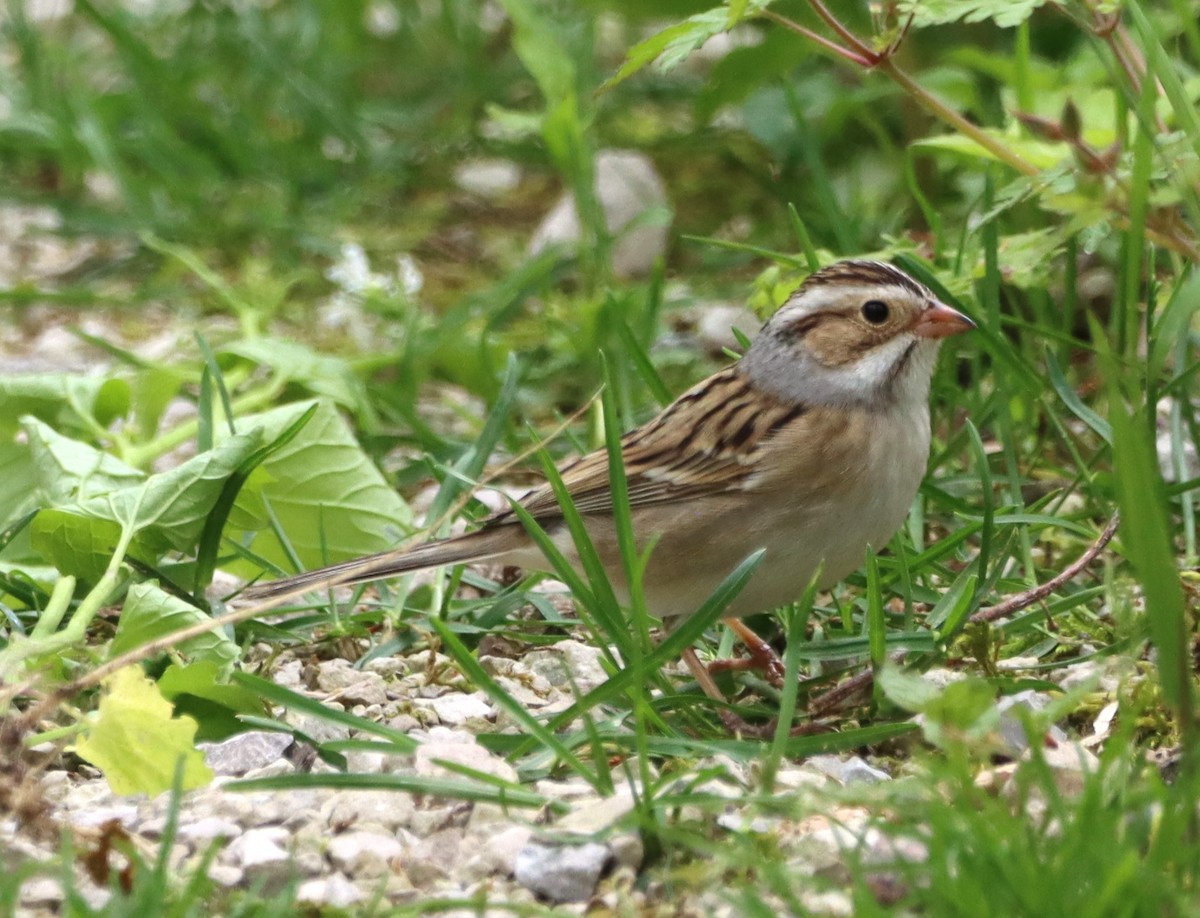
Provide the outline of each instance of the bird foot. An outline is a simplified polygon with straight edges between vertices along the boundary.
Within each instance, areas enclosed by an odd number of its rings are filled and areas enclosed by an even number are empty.
[[[712,674],[731,671],[757,671],[762,673],[767,682],[777,689],[782,688],[786,670],[783,661],[770,645],[740,620],[726,618],[725,623],[744,644],[748,653],[748,657],[717,660],[710,663],[707,670]]]

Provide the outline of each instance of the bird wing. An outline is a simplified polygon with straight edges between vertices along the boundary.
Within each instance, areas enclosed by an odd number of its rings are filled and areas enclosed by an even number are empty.
[[[742,489],[750,485],[756,474],[758,450],[775,434],[804,413],[804,406],[788,405],[752,388],[735,365],[697,384],[650,421],[624,435],[621,442],[631,508],[686,500]],[[562,466],[559,472],[577,510],[583,514],[608,514],[612,508],[607,451],[601,448]],[[561,510],[551,487],[545,484],[520,501],[536,520],[561,516]],[[505,511],[489,522],[511,522],[513,513]]]

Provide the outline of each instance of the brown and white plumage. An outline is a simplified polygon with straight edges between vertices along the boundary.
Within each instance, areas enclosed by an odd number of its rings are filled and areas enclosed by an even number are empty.
[[[797,598],[819,566],[830,584],[861,565],[867,544],[882,545],[902,522],[923,475],[929,447],[928,386],[941,337],[974,327],[968,318],[938,302],[931,292],[896,268],[877,262],[848,260],[813,273],[767,323],[742,360],[692,387],[653,419],[623,436],[622,449],[636,537],[641,544],[655,543],[643,583],[649,610],[665,620],[694,612],[729,572],[754,550],[767,549],[761,565],[727,613],[735,617],[775,607]],[[513,512],[505,510],[466,535],[359,559],[253,588],[251,598],[275,597],[308,589],[363,582],[430,567],[492,558],[527,568],[544,568],[547,563]],[[560,474],[619,593],[625,588],[611,512],[607,454],[600,450],[562,464]],[[576,557],[552,489],[544,485],[520,501],[570,559]]]

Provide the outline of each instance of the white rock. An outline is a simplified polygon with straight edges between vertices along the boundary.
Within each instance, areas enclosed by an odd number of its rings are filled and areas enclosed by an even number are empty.
[[[323,661],[318,668],[317,677],[317,686],[321,691],[329,693],[329,700],[336,700],[348,705],[364,704],[384,704],[387,700],[386,685],[379,673],[355,669],[349,661],[342,659]]]
[[[887,773],[868,764],[860,757],[854,756],[844,761],[835,755],[819,755],[808,758],[808,764],[845,785],[856,783],[875,783],[892,779]]]
[[[241,869],[232,865],[218,863],[210,864],[206,874],[209,880],[225,888],[231,888],[241,884],[245,875]]]
[[[636,873],[640,869],[644,859],[645,851],[641,836],[636,832],[624,832],[615,835],[609,839],[608,846],[616,865],[630,869]]]
[[[307,880],[297,888],[296,901],[314,905],[344,908],[362,901],[367,896],[341,874],[336,873],[329,876]]]
[[[818,891],[806,889],[801,889],[801,902],[805,909],[806,914],[825,916],[844,916],[848,918],[856,913],[852,898],[846,893],[839,890]]]
[[[1001,716],[998,731],[1003,751],[1012,758],[1018,758],[1029,748],[1030,742],[1026,734],[1025,726],[1017,712],[1023,710],[1029,715],[1035,715],[1046,708],[1053,699],[1047,694],[1028,690],[1000,698],[997,703]],[[1057,744],[1069,744],[1069,738],[1062,729],[1052,724],[1048,728],[1044,736],[1037,739],[1039,745],[1048,740]]]
[[[481,692],[469,694],[454,692],[435,698],[422,700],[422,706],[427,706],[435,713],[442,724],[453,726],[461,726],[473,719],[487,720],[493,715],[492,706]]]
[[[454,169],[454,183],[464,191],[487,198],[498,198],[516,188],[521,178],[521,170],[515,162],[503,159],[475,159],[462,162]]]
[[[70,824],[76,828],[91,828],[98,827],[110,822],[116,822],[127,828],[131,828],[137,824],[137,806],[125,804],[99,807],[71,813],[69,817]]]
[[[283,867],[289,863],[290,855],[286,848],[290,835],[283,827],[267,827],[251,829],[233,840],[224,851],[224,855],[245,870],[258,870],[262,868]]]
[[[776,829],[781,821],[777,818],[770,818],[763,816],[751,816],[747,814],[730,812],[720,814],[716,820],[717,825],[731,832],[738,833],[766,834]]]
[[[290,734],[270,731],[251,731],[232,736],[220,742],[199,743],[198,748],[204,753],[206,762],[215,774],[241,776],[253,770],[264,768],[281,760],[284,753],[295,741]]]
[[[518,855],[532,837],[533,831],[531,827],[520,825],[513,825],[494,834],[490,834],[484,839],[478,856],[487,866],[490,872],[510,876],[515,872]]]
[[[338,868],[351,876],[372,878],[386,875],[391,868],[389,862],[400,857],[404,851],[403,845],[392,836],[366,832],[352,831],[334,837],[329,843],[327,854],[331,862]]]
[[[22,884],[20,890],[21,901],[28,907],[45,906],[57,906],[62,903],[64,897],[60,882],[54,877],[33,877]]]
[[[903,863],[923,863],[929,859],[929,846],[922,840],[906,835],[894,836],[872,828],[864,835],[862,856],[864,864],[875,866],[880,865],[893,865]]]
[[[40,778],[43,795],[53,801],[62,800],[70,790],[72,786],[72,780],[70,774],[64,770],[58,769],[44,772]]]
[[[295,690],[303,689],[302,681],[303,665],[299,659],[292,659],[282,663],[273,670],[272,677],[275,682],[281,686]]]
[[[670,216],[664,187],[650,159],[639,152],[608,150],[597,154],[595,165],[595,182],[596,194],[608,231],[613,238],[612,265],[615,274],[623,279],[648,274],[656,261],[665,253]],[[571,247],[579,242],[582,232],[573,196],[566,192],[545,217],[532,238],[529,249],[533,256],[555,245]]]
[[[270,778],[293,774],[296,770],[295,766],[289,761],[281,759],[262,767],[250,769],[244,773],[245,779]]]
[[[830,780],[828,775],[805,764],[780,768],[775,777],[775,789],[797,790],[803,788],[822,788],[828,786]]]
[[[402,865],[411,882],[419,887],[426,887],[443,879],[456,877],[464,862],[463,830],[453,827],[442,829],[421,840],[406,852],[402,860]]]
[[[207,842],[217,838],[235,838],[242,833],[242,828],[232,821],[215,816],[209,816],[191,821],[182,821],[178,830],[178,836],[181,840],[188,841]]]
[[[583,902],[590,898],[602,873],[613,856],[607,846],[593,842],[577,845],[552,845],[537,841],[531,841],[523,847],[518,855],[514,873],[517,882],[539,895],[557,902]]]
[[[752,311],[741,305],[721,303],[711,303],[699,306],[688,312],[695,317],[695,327],[696,335],[707,350],[717,353],[726,348],[739,350],[742,346],[732,331],[735,328],[753,341],[763,323]]]
[[[375,825],[393,831],[408,824],[414,811],[414,804],[411,795],[392,790],[337,790],[322,805],[320,811],[320,821],[336,830],[363,824]]]
[[[381,752],[358,750],[346,752],[347,772],[361,774],[380,774],[384,772],[390,756]],[[379,717],[367,717],[374,722],[379,722]]]
[[[1127,661],[1116,657],[1110,657],[1103,659],[1089,659],[1067,667],[1054,676],[1063,691],[1068,692],[1079,687],[1089,687],[1112,695],[1119,688],[1122,670],[1128,667]]]
[[[418,775],[433,777],[462,777],[440,765],[439,761],[450,762],[515,783],[519,780],[516,771],[510,764],[479,745],[455,742],[434,742],[421,745],[415,753],[415,769]]]
[[[112,793],[105,781],[101,780],[88,780],[73,786],[63,798],[63,807],[68,810],[91,809],[101,806],[117,803],[116,795]]]
[[[633,811],[636,803],[632,789],[627,783],[617,787],[614,794],[606,798],[599,798],[577,805],[565,816],[554,825],[556,831],[574,833],[585,835],[593,835],[608,828]]]
[[[572,640],[563,640],[549,647],[530,652],[523,657],[522,662],[530,671],[544,678],[553,686],[570,693],[572,680],[581,693],[585,694],[607,680],[608,676],[601,665],[602,653],[598,647]]]

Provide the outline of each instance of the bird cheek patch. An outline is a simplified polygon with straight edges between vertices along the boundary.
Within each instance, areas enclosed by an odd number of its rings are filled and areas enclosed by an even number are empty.
[[[884,337],[861,328],[857,324],[840,317],[827,317],[825,321],[813,329],[805,340],[808,350],[824,367],[839,368],[855,362],[861,358],[863,354],[877,346]]]

